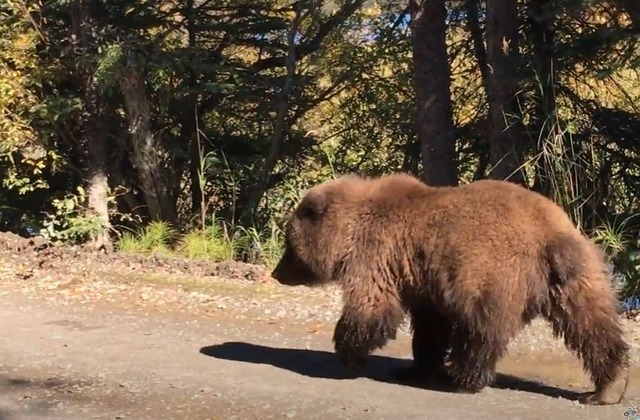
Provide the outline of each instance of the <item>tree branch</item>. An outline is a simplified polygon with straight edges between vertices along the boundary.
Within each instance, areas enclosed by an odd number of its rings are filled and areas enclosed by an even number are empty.
[[[320,25],[318,31],[312,39],[295,47],[295,55],[298,59],[306,56],[318,50],[321,46],[324,40],[334,29],[342,24],[357,10],[364,4],[364,0],[352,0],[346,2],[339,10],[328,19]],[[272,68],[285,66],[288,55],[279,55],[281,56],[270,57],[258,60],[251,67],[251,69],[258,72]]]

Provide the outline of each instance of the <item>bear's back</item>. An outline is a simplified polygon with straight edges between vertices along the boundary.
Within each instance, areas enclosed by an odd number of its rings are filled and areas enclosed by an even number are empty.
[[[385,225],[385,232],[395,232],[399,235],[415,235],[416,231],[423,231],[427,236],[436,231],[449,237],[471,242],[487,239],[495,240],[502,237],[501,244],[511,246],[518,241],[523,246],[540,247],[547,238],[559,234],[580,234],[564,210],[551,200],[542,195],[510,182],[494,180],[482,180],[455,187],[435,187],[426,185],[421,181],[408,175],[398,174],[371,180],[371,187],[365,189],[369,191],[363,206],[378,216],[385,219],[385,223],[378,223],[377,226]]]
[[[454,196],[459,195],[458,201],[463,208],[468,208],[468,214],[481,214],[488,212],[501,219],[516,223],[529,223],[541,228],[554,226],[558,228],[571,230],[575,228],[565,210],[556,203],[543,195],[511,182],[495,180],[481,180],[458,187],[451,192]]]
[[[510,182],[495,180],[482,180],[458,186],[448,187],[438,187],[430,186],[410,175],[402,173],[396,173],[374,178],[369,178],[352,175],[346,175],[323,184],[318,188],[328,192],[341,207],[347,206],[353,210],[342,212],[343,217],[354,217],[364,221],[363,215],[374,215],[385,220],[375,225],[385,226],[385,231],[407,232],[413,229],[438,229],[444,231],[464,231],[465,235],[480,234],[489,230],[526,235],[532,230],[555,231],[575,231],[575,227],[564,210],[551,200],[542,195]],[[397,224],[406,224],[411,222],[411,226],[393,226]]]

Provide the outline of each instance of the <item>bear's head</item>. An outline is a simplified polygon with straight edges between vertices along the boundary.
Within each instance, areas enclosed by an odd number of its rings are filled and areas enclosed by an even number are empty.
[[[288,285],[319,285],[338,280],[339,272],[361,254],[370,250],[362,248],[364,242],[368,248],[375,242],[384,243],[371,252],[394,248],[381,228],[399,219],[393,215],[400,211],[412,200],[422,200],[429,188],[419,180],[407,174],[394,174],[378,178],[365,178],[354,175],[345,175],[314,187],[304,196],[288,222],[285,234],[285,252],[271,275],[280,283]],[[359,243],[360,249],[356,249]]]
[[[282,284],[315,286],[321,285],[334,280],[333,272],[350,247],[350,222],[357,217],[357,197],[362,181],[354,177],[343,177],[313,187],[302,199],[287,224],[285,234],[285,251],[271,276]]]

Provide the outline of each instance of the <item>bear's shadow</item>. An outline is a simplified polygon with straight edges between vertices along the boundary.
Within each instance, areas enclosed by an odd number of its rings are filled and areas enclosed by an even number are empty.
[[[288,370],[304,376],[316,378],[342,380],[363,377],[382,382],[418,387],[441,392],[445,391],[421,384],[400,382],[394,379],[390,371],[397,368],[407,367],[410,361],[397,359],[379,355],[370,355],[368,361],[368,366],[363,371],[356,371],[343,367],[334,353],[325,351],[301,349],[277,348],[242,342],[226,342],[218,345],[207,346],[200,349],[200,353],[215,358],[257,364],[267,364],[282,369]],[[561,397],[570,400],[577,400],[581,393],[543,384],[536,381],[528,380],[509,375],[498,373],[491,388],[516,390],[540,394],[554,398]]]

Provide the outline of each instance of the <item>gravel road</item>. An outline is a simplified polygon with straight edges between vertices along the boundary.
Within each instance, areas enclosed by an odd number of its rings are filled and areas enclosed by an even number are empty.
[[[414,388],[385,382],[387,368],[403,362],[408,346],[405,336],[374,357],[365,377],[353,378],[337,364],[330,347],[330,326],[325,325],[312,332],[283,320],[278,322],[237,320],[230,312],[203,317],[94,304],[56,305],[45,299],[6,293],[1,299],[0,316],[3,326],[3,338],[0,342],[0,419],[249,419],[272,418],[327,419],[446,419],[463,418],[486,419],[611,419],[622,418],[625,410],[639,401],[637,389],[631,389],[630,400],[619,406],[585,407],[570,400],[573,396],[568,390],[588,385],[575,362],[560,355],[551,360],[543,354],[516,352],[501,367],[501,371],[540,377],[548,383],[558,383],[562,388],[505,378],[501,381],[520,390],[490,388],[478,395],[456,395]]]
[[[634,320],[624,320],[625,330],[633,348],[632,378],[626,401],[619,405],[599,407],[583,406],[575,401],[576,392],[592,389],[577,360],[551,335],[546,324],[536,322],[519,336],[498,368],[501,374],[495,385],[476,395],[451,394],[390,383],[388,370],[409,362],[410,342],[406,332],[372,357],[368,369],[358,378],[341,367],[332,352],[331,333],[340,308],[340,293],[334,288],[289,288],[269,282],[258,269],[232,265],[211,269],[205,264],[159,261],[154,259],[94,256],[77,253],[23,250],[4,252],[0,243],[0,420],[45,419],[283,419],[625,419],[625,411],[640,404],[640,391],[635,387],[640,377],[640,329]]]

